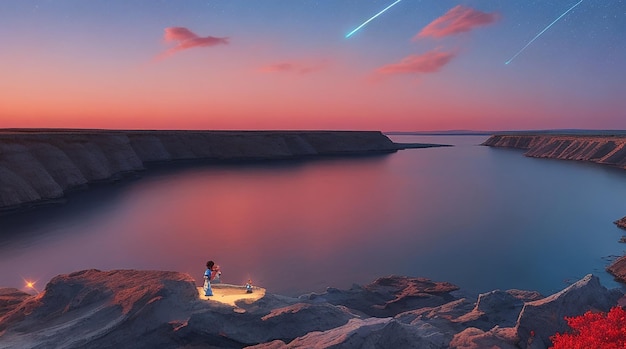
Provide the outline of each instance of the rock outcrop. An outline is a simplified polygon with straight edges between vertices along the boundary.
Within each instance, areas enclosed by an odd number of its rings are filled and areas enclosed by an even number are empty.
[[[231,161],[298,158],[325,155],[343,155],[393,152],[401,148],[380,132],[371,131],[151,131],[0,131],[0,210],[7,210],[62,197],[68,190],[87,185],[92,182],[116,179],[127,173],[144,170],[147,163],[188,160],[221,161]]]
[[[199,305],[195,283],[188,275],[172,272],[147,272],[128,270],[104,272],[96,270],[87,270],[66,275],[61,275],[52,279],[41,294],[27,298],[23,302],[0,318],[1,347],[27,348],[32,347],[65,347],[69,348],[90,347],[112,347],[118,344],[130,348],[134,334],[139,333],[148,334],[144,347],[151,346],[158,347],[161,342],[169,343],[168,332],[162,330],[171,323],[187,317],[190,312]]]
[[[369,285],[353,287],[347,291],[331,289],[322,294],[309,294],[296,298],[268,294],[255,301],[238,301],[234,306],[214,300],[200,300],[194,280],[189,275],[173,272],[122,270],[110,271],[87,270],[55,277],[40,295],[32,296],[14,289],[0,289],[0,348],[153,348],[239,348],[248,347],[264,349],[296,348],[547,348],[550,336],[564,329],[563,316],[581,315],[588,310],[608,311],[622,294],[617,290],[607,290],[591,275],[555,295],[544,298],[535,292],[513,290],[488,292],[473,300],[463,296],[455,285],[418,278],[394,276],[379,279]]]
[[[505,135],[493,135],[482,144],[493,147],[501,147],[521,149],[526,150],[525,155],[531,157],[584,161],[613,166],[626,169],[626,136],[622,135],[600,135],[596,136],[582,135],[554,135],[546,134],[542,135],[532,134],[509,134]]]
[[[608,312],[622,296],[621,290],[608,290],[601,286],[598,278],[588,274],[582,279],[563,290],[546,298],[526,303],[520,313],[516,326],[519,339],[522,344],[532,341],[541,342],[545,347],[551,344],[549,337],[556,332],[563,332],[568,329],[565,318],[583,314],[587,311],[596,311]]]
[[[611,264],[606,270],[616,278],[622,282],[626,282],[626,256],[621,256],[611,263]]]
[[[446,282],[436,282],[423,278],[412,278],[400,276],[391,276],[377,279],[372,284],[362,287],[356,284],[350,289],[345,291],[334,288],[330,288],[322,294],[313,293],[301,296],[300,299],[316,302],[324,302],[336,305],[343,305],[368,316],[385,317],[394,316],[409,309],[439,306],[455,299],[449,293],[460,289],[456,286]]]
[[[614,222],[617,226],[623,229],[626,229],[626,217],[624,217]]]

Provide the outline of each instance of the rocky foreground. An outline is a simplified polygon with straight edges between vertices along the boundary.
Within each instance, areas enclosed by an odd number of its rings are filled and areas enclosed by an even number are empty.
[[[230,161],[303,158],[312,156],[387,153],[412,146],[408,145],[397,145],[379,131],[128,131],[68,130],[0,130],[0,211],[17,208],[36,203],[61,197],[69,190],[100,181],[115,179],[127,173],[144,170],[147,164],[155,162],[190,161]]]
[[[366,286],[355,285],[349,290],[330,289],[320,294],[313,293],[294,298],[267,293],[257,301],[241,300],[234,306],[199,298],[195,281],[189,275],[175,272],[120,270],[110,271],[87,270],[55,277],[39,295],[32,296],[15,289],[0,289],[0,348],[265,348],[547,348],[550,344],[549,336],[567,329],[563,317],[580,315],[589,310],[608,311],[623,296],[620,290],[608,290],[601,286],[597,277],[589,275],[559,293],[544,298],[536,292],[514,290],[487,292],[475,298],[465,295],[454,285],[425,279],[395,276],[381,278]]]

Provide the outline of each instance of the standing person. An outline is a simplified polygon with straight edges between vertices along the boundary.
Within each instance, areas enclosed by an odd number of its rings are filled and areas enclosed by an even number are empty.
[[[207,268],[204,274],[204,288],[205,296],[213,296],[213,293],[211,288],[210,281],[214,278],[213,274],[217,273],[213,270],[215,263],[211,260],[206,263]]]

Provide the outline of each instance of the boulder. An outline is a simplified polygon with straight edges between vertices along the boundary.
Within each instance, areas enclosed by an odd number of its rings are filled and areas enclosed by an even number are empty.
[[[447,345],[453,337],[454,334],[465,329],[466,325],[457,319],[472,309],[473,303],[472,303],[463,298],[435,307],[430,307],[413,310],[399,314],[393,318],[399,322],[423,329],[427,328],[431,329],[431,335],[436,334],[440,341]]]
[[[470,311],[473,307],[473,303],[469,302],[464,298],[461,299],[455,300],[436,307],[426,307],[408,311],[398,314],[394,318],[400,322],[405,323],[412,324],[419,320],[428,321],[432,324],[435,322],[440,323],[444,321],[449,324],[443,325],[449,327],[458,322],[457,319]]]
[[[247,312],[238,314],[231,309],[212,307],[193,314],[186,324],[186,328],[177,331],[176,336],[183,342],[190,342],[217,343],[226,340],[230,343],[237,343],[242,346],[262,343],[274,340],[280,340],[288,342],[298,337],[303,336],[310,332],[328,330],[342,326],[355,317],[344,307],[335,306],[328,304],[315,304],[298,303],[274,309],[264,309],[265,315],[260,317],[260,311],[253,313]]]
[[[449,348],[456,349],[481,349],[485,348],[510,349],[520,349],[515,343],[517,338],[515,328],[503,328],[495,327],[488,331],[484,331],[477,328],[470,327],[455,335],[449,344]]]
[[[503,327],[511,327],[515,326],[521,310],[525,302],[537,300],[543,298],[538,292],[515,290],[509,290],[505,291],[497,290],[480,294],[474,308],[466,314],[457,318],[456,321],[463,323],[466,327],[471,326],[486,331],[491,329],[496,326]]]
[[[520,343],[526,343],[530,340],[546,347],[551,343],[549,338],[557,332],[563,332],[569,328],[564,318],[582,315],[588,311],[599,311],[606,312],[616,305],[618,300],[622,296],[622,292],[617,289],[608,290],[600,284],[598,277],[590,274],[561,291],[543,299],[525,303],[517,321],[516,328]]]
[[[45,347],[65,347],[69,348],[88,347],[92,348],[129,347],[136,345],[140,347],[158,346],[173,347],[171,323],[185,321],[192,309],[199,305],[195,282],[189,275],[173,272],[122,270],[106,272],[95,270],[86,270],[79,272],[55,277],[47,285],[44,291],[35,297],[28,298],[0,319],[0,332],[4,331],[3,340],[14,344],[5,347],[10,348]],[[141,342],[132,343],[131,338],[142,338]]]

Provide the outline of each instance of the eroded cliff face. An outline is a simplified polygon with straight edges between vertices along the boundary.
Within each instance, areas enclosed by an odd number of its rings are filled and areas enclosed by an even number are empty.
[[[243,160],[296,158],[306,156],[392,152],[398,149],[394,143],[380,132],[372,131],[152,131],[44,131],[38,132],[6,131],[0,133],[0,210],[10,209],[37,202],[62,197],[67,190],[85,185],[92,182],[112,179],[125,173],[142,170],[146,163],[161,161],[192,160]]]
[[[585,161],[614,166],[626,169],[626,136],[606,136],[602,135],[596,136],[554,135],[494,135],[482,144],[494,147],[504,147],[528,150],[523,154],[530,157],[559,159],[570,160]]]

